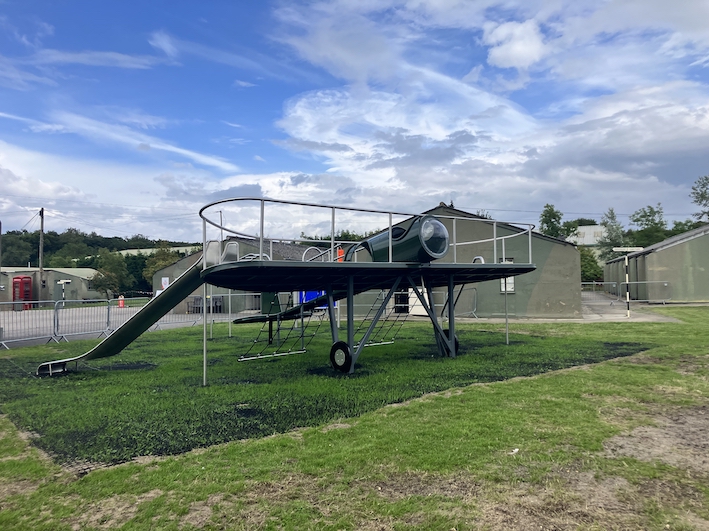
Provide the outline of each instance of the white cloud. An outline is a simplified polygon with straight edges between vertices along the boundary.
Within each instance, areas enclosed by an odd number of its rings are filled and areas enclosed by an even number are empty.
[[[48,49],[43,49],[38,51],[23,62],[36,65],[46,65],[79,64],[90,66],[97,66],[114,67],[130,69],[148,69],[159,63],[163,63],[164,59],[158,57],[146,55],[130,55],[116,52],[104,51],[92,51],[70,52]]]
[[[154,47],[164,52],[171,58],[190,56],[216,63],[252,72],[265,77],[280,79],[288,79],[292,77],[307,78],[311,75],[288,62],[277,60],[252,50],[248,50],[243,53],[237,53],[190,41],[175,38],[162,31],[153,32],[148,42]]]
[[[546,52],[546,48],[543,42],[543,37],[535,20],[528,20],[522,23],[514,22],[507,22],[497,25],[488,24],[485,28],[484,42],[490,46],[488,53],[488,63],[502,68],[518,68],[523,69],[528,68],[542,59]]]
[[[28,90],[37,84],[52,86],[57,83],[49,77],[38,75],[19,68],[14,62],[7,58],[0,55],[0,86],[20,90]]]
[[[178,147],[162,140],[133,130],[125,126],[106,123],[76,114],[62,111],[52,113],[53,121],[62,125],[66,131],[75,133],[94,141],[105,140],[135,147],[147,145],[152,149],[175,154],[202,165],[216,168],[223,171],[239,171],[237,166],[221,158]]]
[[[233,84],[233,85],[237,87],[248,88],[256,86],[255,84],[246,81],[240,80],[235,80]]]
[[[178,46],[174,43],[172,38],[166,33],[161,31],[158,31],[153,33],[148,41],[150,45],[162,51],[171,59],[176,59],[179,55],[179,51]]]

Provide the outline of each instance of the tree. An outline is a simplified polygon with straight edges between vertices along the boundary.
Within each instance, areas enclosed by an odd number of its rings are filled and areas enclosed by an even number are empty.
[[[672,227],[666,231],[666,236],[669,237],[674,236],[698,228],[705,223],[688,219],[684,221],[674,221]]]
[[[692,187],[692,190],[690,196],[695,204],[700,207],[701,211],[692,215],[701,221],[705,217],[709,222],[709,175],[705,175],[697,179]]]
[[[591,226],[598,225],[598,223],[595,219],[585,218],[578,218],[571,223],[575,223],[577,227],[584,226]]]
[[[598,246],[600,251],[599,255],[602,260],[607,261],[623,255],[612,250],[615,247],[622,247],[625,243],[625,239],[622,226],[618,220],[613,208],[611,206],[601,219],[601,225],[605,229],[604,234],[598,242]]]
[[[180,259],[180,255],[176,252],[170,249],[168,242],[160,241],[157,247],[156,252],[147,258],[145,267],[142,273],[145,280],[152,286],[152,282],[154,274],[161,269],[175,263]]]
[[[544,208],[540,216],[540,222],[539,231],[543,234],[557,238],[564,238],[564,236],[561,221],[563,216],[564,215],[551,204],[545,204]]]
[[[581,270],[581,278],[582,282],[588,282],[603,281],[603,270],[591,249],[585,246],[577,246],[580,254]]]
[[[92,256],[96,251],[81,241],[71,241],[65,245],[55,253],[48,258],[47,263],[48,267],[88,267],[94,260]]]
[[[93,289],[105,293],[107,298],[131,288],[134,282],[134,278],[129,274],[124,258],[120,253],[112,252],[104,248],[99,250],[97,262],[97,272],[92,279]]]
[[[563,214],[551,204],[546,204],[540,216],[540,224],[539,231],[543,234],[561,239],[565,239],[576,234],[579,226],[578,220],[562,222]]]
[[[18,231],[12,231],[3,235],[2,266],[25,266],[30,262],[33,255],[33,246],[23,238],[23,233]]]
[[[659,202],[656,207],[649,205],[634,212],[629,218],[631,222],[639,227],[639,230],[631,232],[629,235],[634,244],[638,246],[645,247],[655,244],[666,239],[667,224],[664,218],[662,205]]]
[[[146,266],[148,257],[141,253],[136,254],[138,255],[130,255],[124,256],[128,272],[135,280],[129,291],[137,292],[138,295],[141,292],[152,292],[152,283],[145,280],[143,276],[143,272]]]

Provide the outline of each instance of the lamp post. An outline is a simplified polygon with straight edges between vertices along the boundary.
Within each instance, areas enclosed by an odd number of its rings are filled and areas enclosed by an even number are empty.
[[[63,307],[65,303],[65,285],[71,283],[71,279],[65,279],[57,281],[57,285],[61,285],[62,289],[62,295]]]
[[[626,296],[627,317],[630,318],[630,306],[629,283],[629,267],[628,254],[625,254],[624,258],[625,272]],[[612,250],[616,252],[625,252],[625,253],[642,251],[645,248],[641,247],[614,247]]]

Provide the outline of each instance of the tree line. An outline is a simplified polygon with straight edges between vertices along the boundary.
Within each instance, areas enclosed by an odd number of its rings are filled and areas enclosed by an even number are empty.
[[[61,233],[53,231],[45,232],[43,240],[43,268],[92,268],[98,271],[92,279],[92,288],[107,295],[123,294],[127,296],[144,294],[152,292],[152,276],[157,271],[183,257],[169,248],[176,246],[194,246],[197,250],[201,244],[150,239],[140,234],[128,238],[100,236],[94,232],[88,234],[74,228],[70,228]],[[29,265],[35,267],[39,266],[39,251],[40,231],[9,231],[2,235],[2,267],[23,267]],[[154,254],[123,255],[118,252],[127,249],[158,249]]]
[[[658,202],[656,206],[649,205],[639,209],[629,216],[632,227],[625,229],[618,219],[615,210],[611,207],[602,215],[600,223],[593,219],[583,218],[567,221],[562,221],[564,215],[551,204],[546,204],[540,216],[540,233],[563,239],[574,236],[581,226],[600,225],[604,228],[604,234],[598,243],[599,257],[604,262],[624,255],[612,250],[616,247],[647,247],[671,237],[702,226],[709,220],[709,175],[697,178],[690,193],[693,202],[700,210],[684,221],[674,221],[671,228],[665,219],[662,205]],[[582,282],[603,280],[603,271],[594,254],[588,247],[580,245]]]

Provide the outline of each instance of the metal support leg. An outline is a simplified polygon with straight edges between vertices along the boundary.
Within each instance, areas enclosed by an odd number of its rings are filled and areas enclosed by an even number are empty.
[[[423,294],[419,289],[413,279],[410,276],[406,278],[414,291],[423,307],[426,311],[434,327],[434,333],[439,352],[442,356],[448,354],[445,350],[446,341],[442,339],[446,337],[439,323],[434,309],[432,309]]]
[[[331,329],[333,343],[339,342],[339,335],[336,317],[335,313],[333,291],[329,285],[326,291],[327,298],[328,312]]]
[[[450,356],[454,358],[456,356],[455,333],[455,313],[454,290],[454,279],[452,273],[448,278],[448,308],[449,332],[447,340],[448,340],[448,349]]]
[[[351,274],[348,278],[347,289],[347,343],[351,352],[353,352],[354,346],[354,278]],[[349,371],[351,375],[354,371],[354,358]]]

